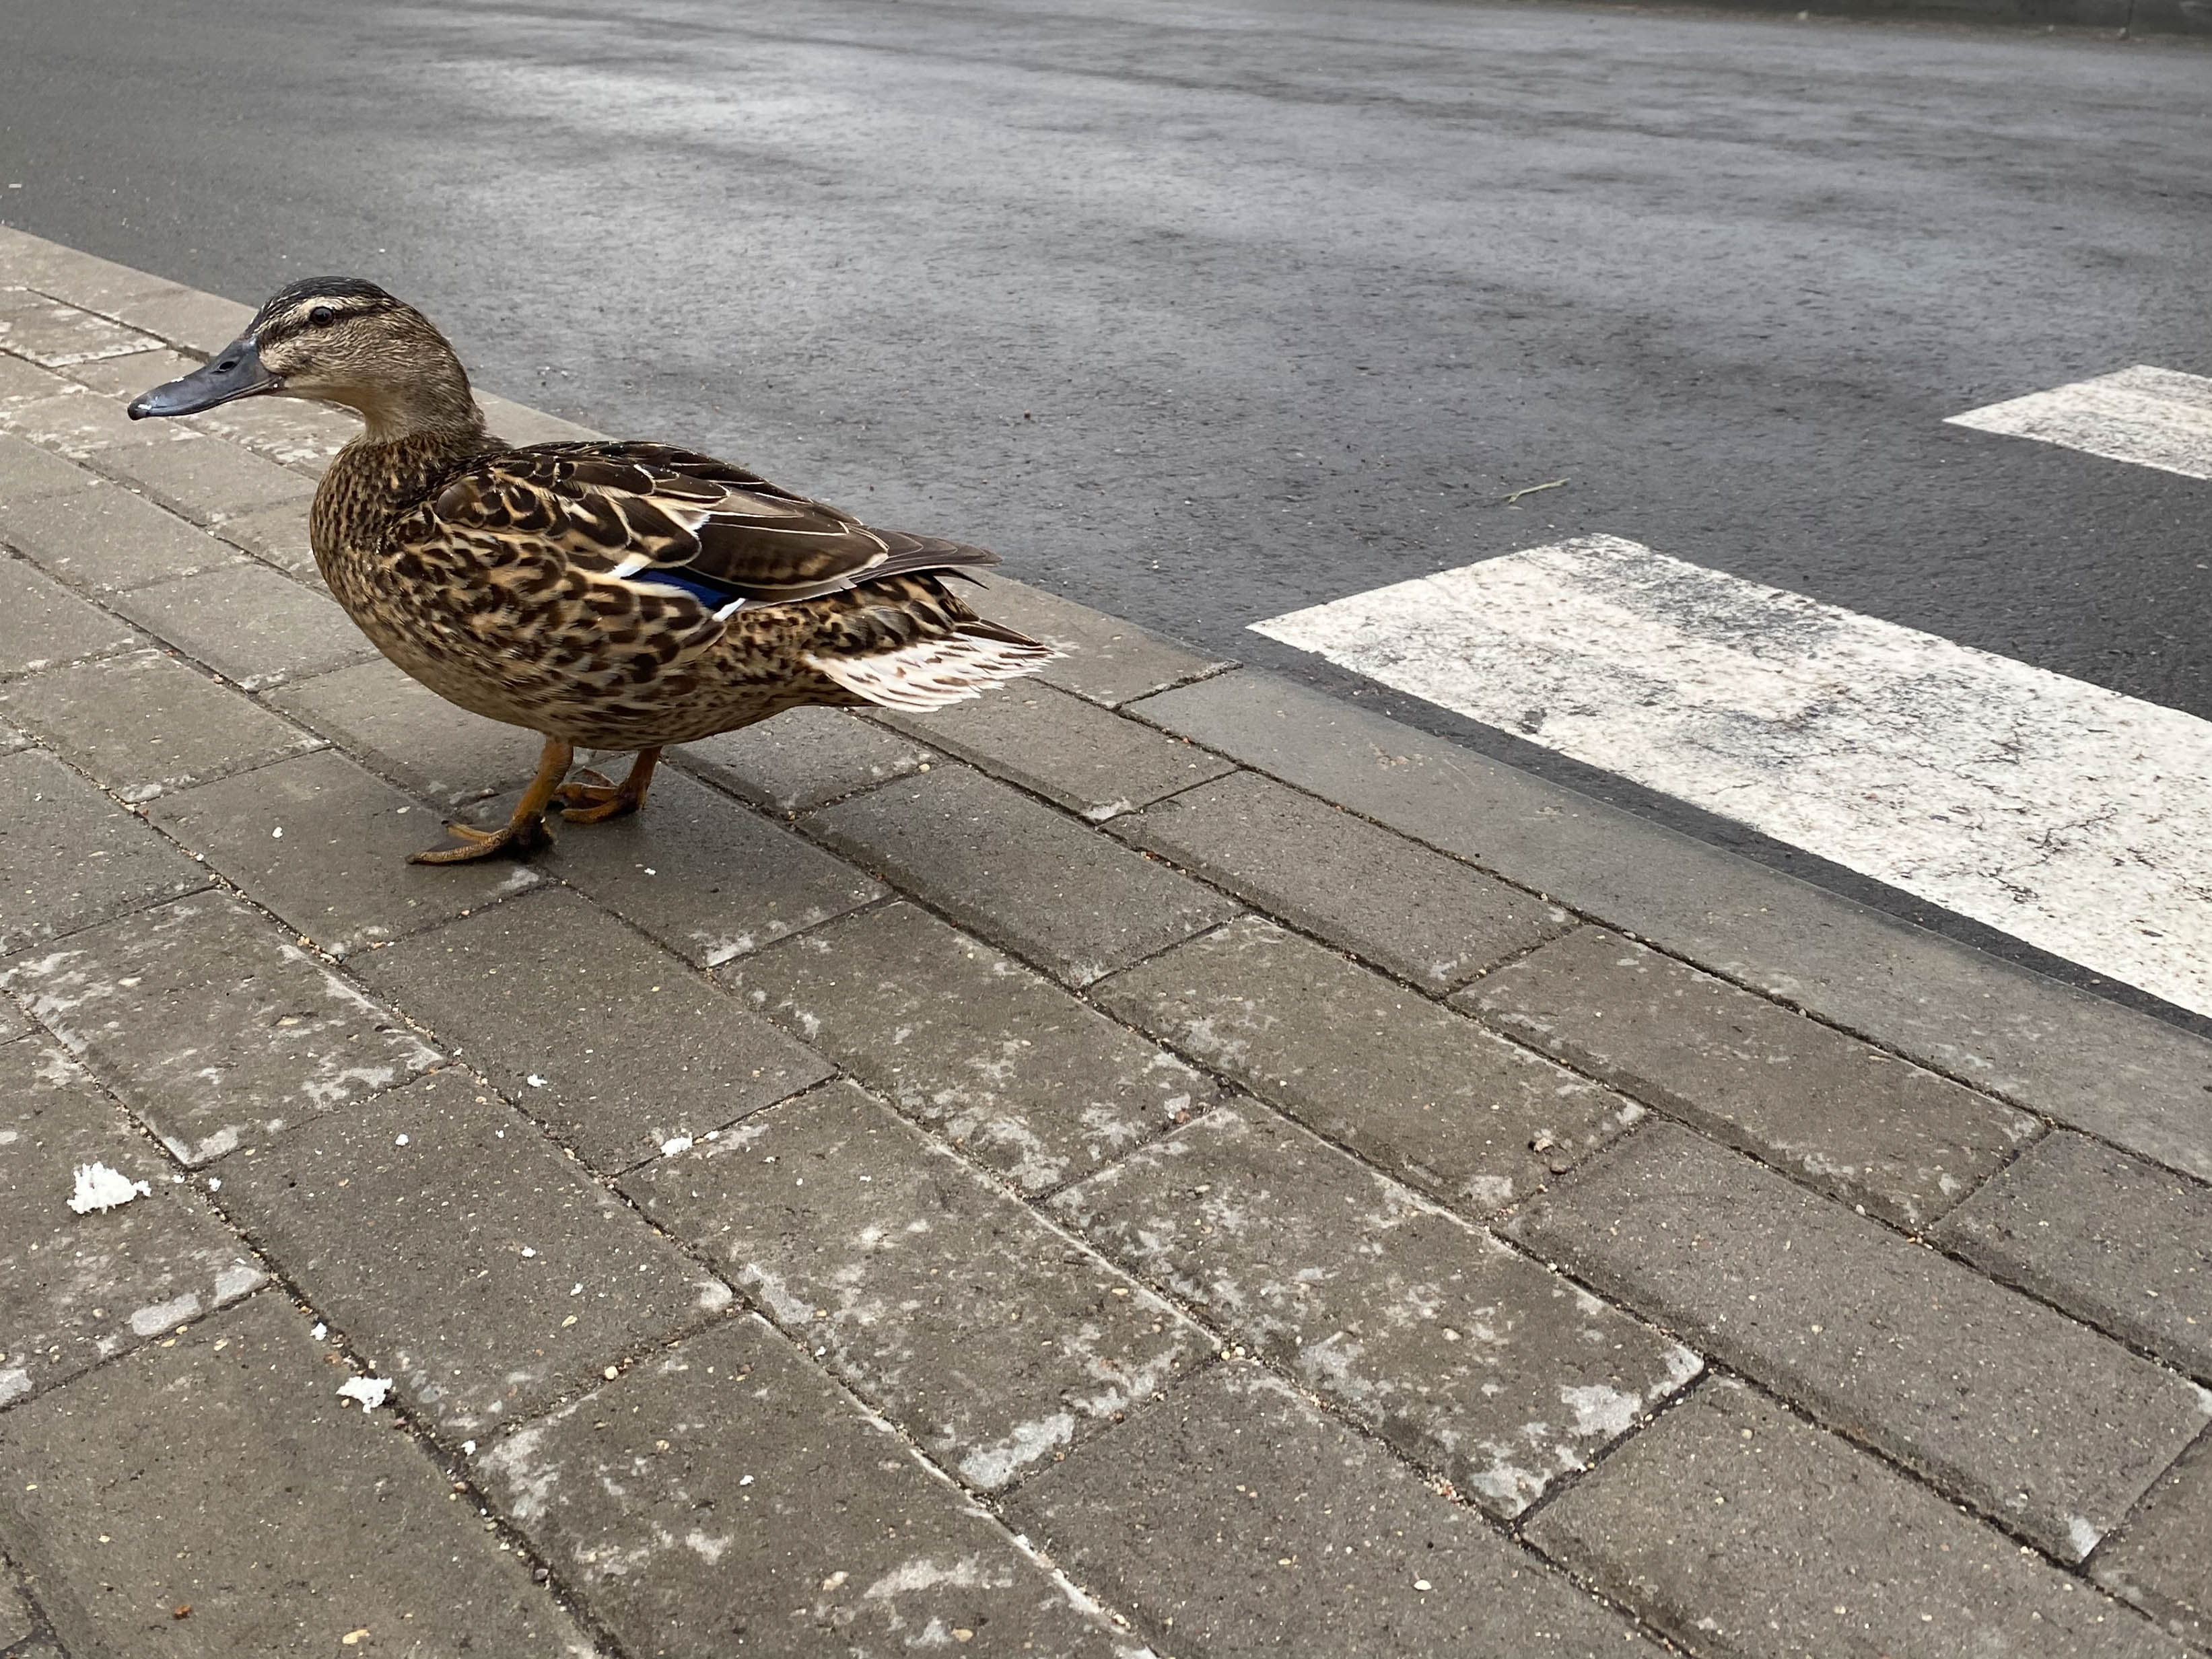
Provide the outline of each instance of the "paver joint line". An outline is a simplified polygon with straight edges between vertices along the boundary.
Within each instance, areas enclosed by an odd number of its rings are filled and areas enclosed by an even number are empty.
[[[228,337],[239,307],[0,229],[0,1552],[35,1566],[64,1644],[110,1651],[120,1609],[81,1590],[130,1554],[149,1584],[249,1583],[163,1633],[245,1651],[316,1599],[433,1637],[451,1601],[407,1601],[434,1547],[516,1651],[651,1650],[805,1623],[854,1643],[1083,1654],[1296,1644],[1322,1619],[1378,1650],[1612,1651],[1666,1637],[1819,1650],[1836,1572],[1901,1574],[1889,1650],[2066,1638],[2069,1653],[2165,1651],[2158,1628],[2207,1639],[2212,1553],[2212,1046],[1389,722],[1012,581],[994,584],[1008,622],[1065,649],[1027,689],[926,718],[811,709],[680,751],[642,817],[566,834],[534,864],[428,872],[398,864],[430,815],[527,776],[529,735],[459,714],[365,649],[321,589],[297,520],[343,423],[249,402],[164,434],[120,419],[119,399]],[[201,1501],[231,1468],[380,1483],[419,1542],[379,1559],[322,1514],[295,1583],[262,1580],[243,1525],[164,1556],[161,1515]],[[143,1453],[130,1524],[24,1469],[108,1470],[102,1437]],[[110,1212],[55,1213],[75,1167],[100,1159],[149,1190]],[[334,1395],[354,1365],[390,1380],[404,1448]],[[528,441],[583,429],[487,396],[495,428]]]

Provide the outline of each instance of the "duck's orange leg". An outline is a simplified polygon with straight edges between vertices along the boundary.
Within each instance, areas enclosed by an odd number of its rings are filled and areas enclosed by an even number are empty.
[[[627,775],[619,787],[596,771],[588,769],[578,774],[576,780],[559,788],[553,798],[562,808],[563,819],[581,823],[595,823],[637,811],[642,804],[662,750],[658,747],[639,750]]]
[[[491,832],[455,821],[445,826],[449,842],[411,855],[410,862],[439,865],[470,861],[503,854],[518,856],[541,850],[552,843],[543,817],[574,760],[573,745],[562,738],[546,738],[537,773],[504,828]]]

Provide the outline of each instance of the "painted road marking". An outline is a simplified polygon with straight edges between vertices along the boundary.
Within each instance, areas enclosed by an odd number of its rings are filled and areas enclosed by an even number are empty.
[[[2212,479],[2212,379],[2146,366],[2139,366],[1949,416],[1947,422],[2000,434],[2029,438],[2200,479]]]
[[[2212,1014],[2212,722],[1905,628],[1677,560],[1621,538],[1589,536],[1419,578],[1251,624],[1253,629],[1401,690],[1737,821],[2199,1013]]]

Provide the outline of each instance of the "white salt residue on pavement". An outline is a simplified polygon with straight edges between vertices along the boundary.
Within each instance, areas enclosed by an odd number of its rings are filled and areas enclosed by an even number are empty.
[[[135,1181],[97,1161],[90,1164],[77,1166],[75,1171],[75,1192],[68,1201],[69,1208],[79,1214],[107,1211],[131,1202],[137,1197],[150,1195],[150,1186],[144,1181]]]
[[[373,1411],[383,1404],[392,1385],[389,1379],[356,1376],[347,1380],[337,1391],[341,1397],[357,1401],[364,1413]]]

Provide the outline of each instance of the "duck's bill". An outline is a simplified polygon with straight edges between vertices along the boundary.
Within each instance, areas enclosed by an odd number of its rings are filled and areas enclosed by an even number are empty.
[[[263,366],[257,346],[250,337],[240,337],[197,371],[142,393],[126,407],[131,419],[192,415],[236,399],[275,389],[280,382]]]

